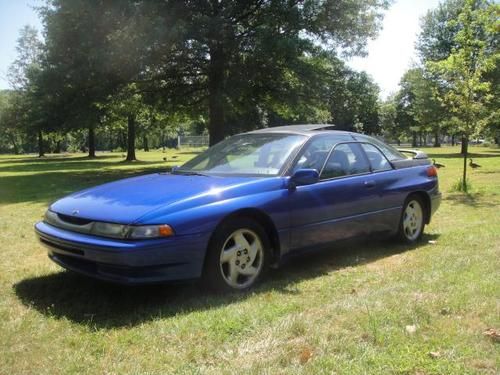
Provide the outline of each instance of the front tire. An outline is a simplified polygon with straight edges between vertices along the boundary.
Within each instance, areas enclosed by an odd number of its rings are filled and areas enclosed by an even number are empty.
[[[202,281],[204,285],[213,291],[221,292],[230,291],[241,291],[249,289],[259,281],[268,265],[270,244],[264,229],[256,222],[248,218],[235,218],[222,224],[216,231],[208,249]]]
[[[403,242],[409,244],[415,243],[421,239],[425,224],[425,207],[421,198],[416,195],[410,195],[405,202],[400,221],[398,233],[398,238]]]

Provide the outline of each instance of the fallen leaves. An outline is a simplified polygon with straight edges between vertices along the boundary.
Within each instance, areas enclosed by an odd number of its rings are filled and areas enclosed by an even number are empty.
[[[484,335],[488,337],[495,342],[500,342],[500,330],[492,328],[490,328],[483,332]]]
[[[306,363],[313,357],[313,353],[312,349],[306,347],[302,349],[299,355],[299,361],[302,365]]]

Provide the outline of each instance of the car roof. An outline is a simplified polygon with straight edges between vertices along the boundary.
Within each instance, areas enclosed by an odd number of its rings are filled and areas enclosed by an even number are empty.
[[[290,125],[265,128],[260,129],[248,132],[250,134],[275,133],[287,133],[300,134],[310,136],[321,133],[323,134],[346,135],[350,135],[352,136],[356,134],[351,132],[338,130],[332,130],[336,125],[328,124],[299,124],[297,125]]]

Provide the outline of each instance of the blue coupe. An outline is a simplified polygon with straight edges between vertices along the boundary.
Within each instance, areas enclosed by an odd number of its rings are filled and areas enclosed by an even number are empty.
[[[436,169],[422,152],[416,152],[410,157],[370,136],[350,132],[327,130],[327,125],[298,125],[264,129],[233,136],[208,149],[170,173],[159,173],[124,179],[74,193],[53,203],[46,212],[44,220],[34,225],[39,239],[47,247],[49,258],[64,268],[95,278],[126,284],[150,283],[202,278],[203,284],[215,290],[242,290],[253,286],[271,265],[277,266],[287,257],[300,251],[322,247],[344,239],[381,232],[409,243],[417,242],[441,202]]]

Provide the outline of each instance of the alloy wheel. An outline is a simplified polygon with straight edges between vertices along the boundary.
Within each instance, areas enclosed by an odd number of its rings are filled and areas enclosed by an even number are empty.
[[[408,240],[413,241],[417,239],[421,234],[423,219],[423,212],[422,208],[420,204],[417,200],[411,200],[407,205],[404,212],[403,217],[403,231]]]
[[[221,250],[220,257],[220,270],[225,281],[230,287],[237,289],[243,289],[253,284],[259,275],[263,267],[264,251],[262,243],[258,235],[250,229],[238,229],[229,235],[224,244]]]

